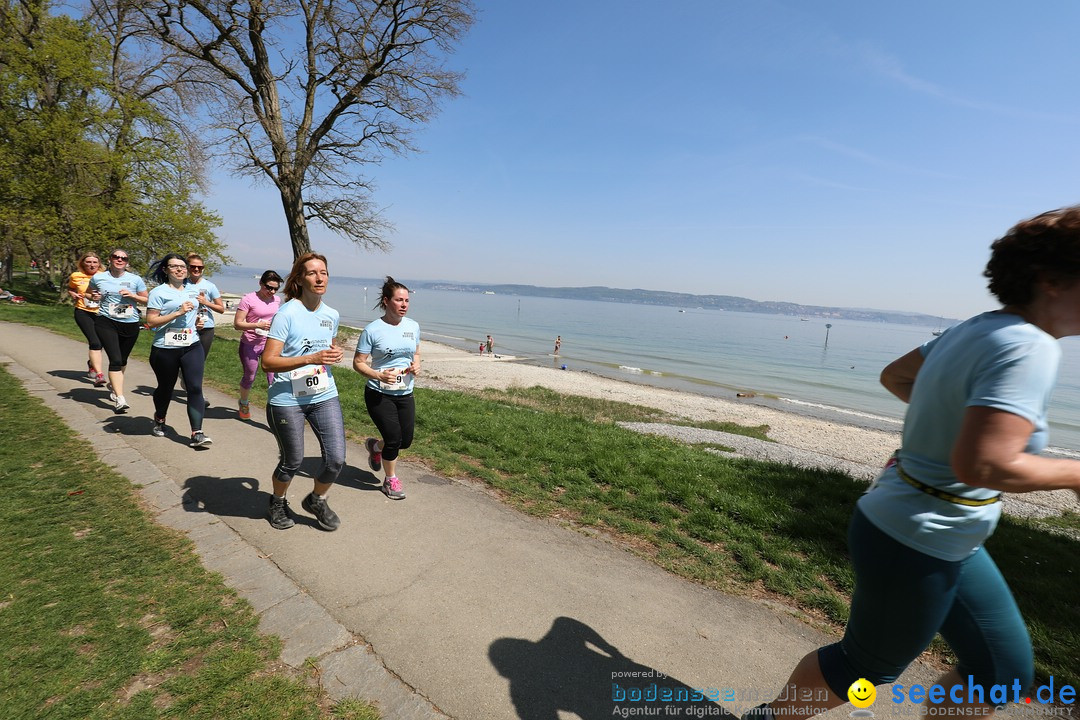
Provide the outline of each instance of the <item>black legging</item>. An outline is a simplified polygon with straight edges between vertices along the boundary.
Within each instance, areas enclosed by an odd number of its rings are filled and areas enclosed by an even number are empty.
[[[382,458],[389,461],[396,460],[400,451],[409,448],[414,437],[415,405],[413,394],[401,395],[389,395],[365,386],[364,399],[369,416],[377,427],[383,439]]]
[[[211,327],[198,330],[199,340],[204,352],[204,359],[208,356],[215,337],[215,328]]]
[[[130,354],[138,340],[140,328],[140,322],[118,322],[99,314],[95,316],[94,322],[98,337],[109,361],[108,371],[113,372],[122,371],[126,365]]]
[[[201,430],[205,407],[202,387],[205,357],[201,344],[197,342],[183,348],[166,348],[152,347],[149,361],[157,379],[157,386],[153,393],[155,409],[155,419],[161,421],[165,420],[178,375],[182,374],[187,393],[187,412],[192,431]]]
[[[102,344],[99,338],[96,328],[96,320],[97,314],[86,311],[79,308],[75,308],[74,313],[74,318],[76,323],[86,338],[88,342],[90,350],[102,350]]]

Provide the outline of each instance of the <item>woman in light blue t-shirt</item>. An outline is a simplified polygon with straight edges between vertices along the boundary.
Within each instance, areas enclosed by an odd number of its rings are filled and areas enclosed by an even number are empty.
[[[873,686],[894,681],[940,632],[957,658],[956,666],[936,681],[946,692],[937,712],[959,714],[989,715],[996,707],[1024,697],[1035,676],[1031,640],[1009,587],[984,546],[1001,513],[1000,493],[1068,489],[1080,494],[1080,462],[1036,456],[1047,444],[1047,405],[1057,376],[1060,337],[1080,335],[1080,206],[1048,212],[1018,224],[994,243],[984,275],[1003,309],[974,316],[889,364],[880,375],[883,386],[908,404],[901,448],[857,505],[849,527],[849,547],[856,580],[849,619],[843,640],[807,654],[791,674],[782,697],[746,712],[744,718],[805,718],[839,705]],[[993,691],[1010,687],[1007,697]]]
[[[410,447],[414,436],[415,416],[413,385],[415,376],[420,370],[420,331],[418,323],[407,317],[410,295],[408,288],[387,275],[378,305],[385,314],[365,327],[358,342],[353,364],[354,369],[367,378],[364,396],[367,412],[381,435],[381,440],[369,436],[364,443],[369,455],[369,467],[376,472],[383,470],[385,474],[381,489],[389,498],[397,500],[405,499],[405,492],[396,472],[396,464],[400,451]]]
[[[272,475],[273,492],[268,511],[269,523],[276,529],[290,529],[295,523],[286,498],[288,488],[304,457],[304,425],[310,425],[322,449],[323,469],[315,476],[313,491],[302,499],[301,507],[313,515],[321,529],[332,531],[339,527],[341,521],[327,503],[326,496],[344,465],[346,448],[342,414],[332,367],[343,358],[343,351],[336,341],[340,314],[322,302],[329,280],[326,258],[318,253],[306,253],[297,258],[284,286],[287,300],[273,318],[262,356],[263,370],[275,375],[268,391],[267,422],[279,445],[279,461]]]
[[[198,289],[187,280],[188,272],[185,257],[170,252],[152,268],[152,277],[158,284],[149,294],[146,323],[155,332],[149,359],[157,379],[157,386],[153,393],[155,412],[152,434],[157,437],[166,437],[166,418],[178,376],[182,377],[187,395],[187,411],[191,432],[190,445],[197,449],[208,448],[213,442],[203,431],[205,404],[202,390],[205,358],[199,340]]]

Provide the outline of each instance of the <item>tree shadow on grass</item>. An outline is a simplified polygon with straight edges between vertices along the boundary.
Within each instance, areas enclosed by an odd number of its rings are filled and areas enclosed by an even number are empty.
[[[665,717],[734,717],[718,704],[710,701],[690,686],[657,670],[638,663],[626,657],[591,627],[573,618],[561,617],[555,619],[548,633],[536,642],[518,638],[500,638],[489,645],[489,658],[498,672],[510,681],[510,695],[518,717],[524,720],[558,720],[560,711],[575,714],[584,720],[600,720],[634,713]]]

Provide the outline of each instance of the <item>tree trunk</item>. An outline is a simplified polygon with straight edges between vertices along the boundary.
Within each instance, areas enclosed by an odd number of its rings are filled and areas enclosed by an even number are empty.
[[[291,243],[294,255],[294,260],[301,255],[311,251],[311,247],[304,212],[304,203],[301,188],[289,188],[281,187],[280,193],[289,230]]]

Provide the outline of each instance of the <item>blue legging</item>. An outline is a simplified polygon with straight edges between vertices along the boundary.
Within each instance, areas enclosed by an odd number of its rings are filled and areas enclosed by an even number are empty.
[[[818,658],[822,673],[833,693],[844,699],[851,684],[862,677],[877,685],[894,681],[939,632],[957,655],[957,671],[965,681],[970,674],[986,693],[995,684],[1011,685],[1018,679],[1026,690],[1034,680],[1034,665],[1030,638],[1012,593],[989,553],[982,547],[961,562],[940,560],[905,546],[882,532],[856,508],[850,523],[848,539],[856,581],[849,621],[842,641],[819,649]]]
[[[279,461],[273,477],[280,482],[290,483],[304,459],[304,437],[305,419],[319,440],[324,466],[315,479],[320,483],[333,484],[344,465],[346,448],[343,421],[339,398],[335,397],[319,402],[296,406],[278,406],[267,404],[266,409],[267,423],[276,438],[279,448]]]

